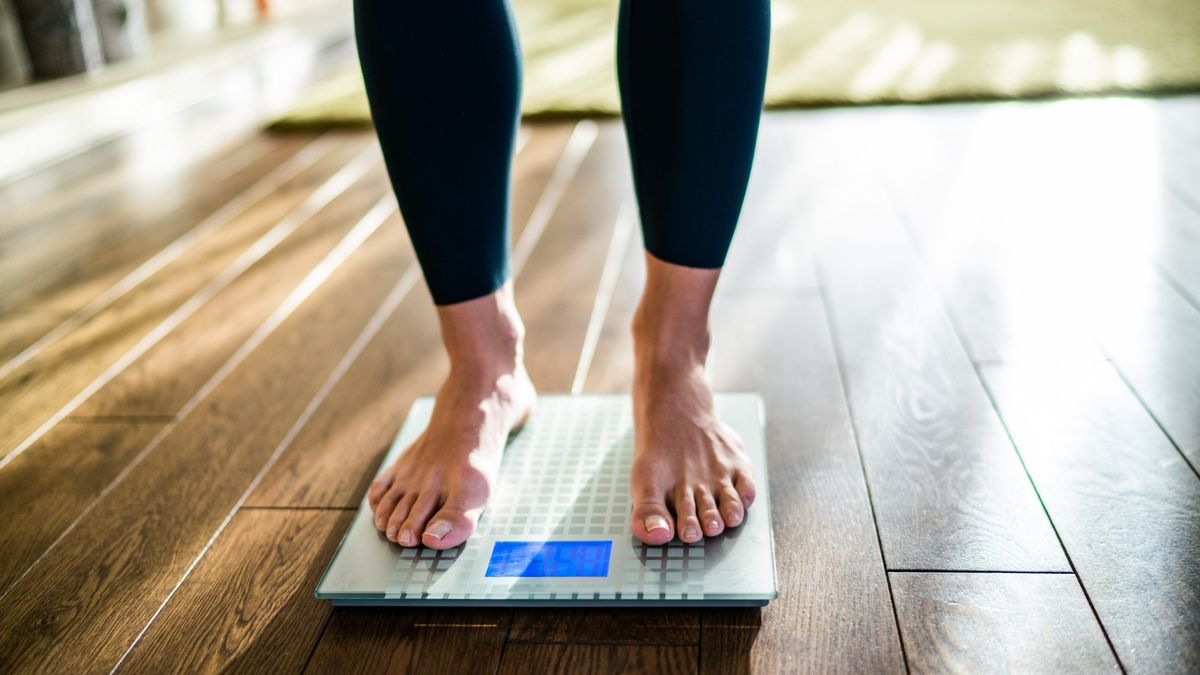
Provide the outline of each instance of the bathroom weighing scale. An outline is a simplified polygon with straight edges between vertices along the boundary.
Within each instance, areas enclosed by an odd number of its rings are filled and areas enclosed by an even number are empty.
[[[507,606],[763,606],[777,595],[761,399],[753,393],[720,393],[715,398],[718,416],[740,434],[754,469],[759,493],[741,526],[691,545],[675,540],[663,546],[648,546],[633,538],[630,524],[631,502],[628,483],[633,450],[633,423],[630,397],[623,395],[553,395],[539,397],[539,408],[521,431],[511,436],[501,465],[497,488],[474,533],[462,546],[442,551],[394,545],[375,529],[366,497],[315,593],[336,605]],[[379,470],[391,465],[428,423],[434,399],[417,399]]]

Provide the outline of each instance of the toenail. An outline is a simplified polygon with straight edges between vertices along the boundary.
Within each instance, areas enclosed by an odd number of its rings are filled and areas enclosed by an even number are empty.
[[[396,530],[393,528],[389,528],[386,533],[386,537],[390,540],[396,541]]]
[[[410,545],[413,543],[412,539],[412,535],[410,531],[406,529],[407,530],[402,531],[399,538],[399,543],[406,545]]]
[[[720,524],[718,520],[714,519],[708,522],[708,526],[710,530],[716,530],[720,528]]]
[[[655,515],[645,519],[644,524],[648,533],[658,529],[669,530],[669,526],[665,518]]]
[[[687,540],[692,540],[696,539],[699,535],[698,530],[694,527],[687,527],[684,532],[684,538]]]
[[[741,520],[741,515],[734,513],[728,516],[728,520],[731,525],[737,525]]]
[[[431,524],[425,533],[430,535],[438,539],[441,539],[453,529],[450,524],[443,521],[438,521]]]

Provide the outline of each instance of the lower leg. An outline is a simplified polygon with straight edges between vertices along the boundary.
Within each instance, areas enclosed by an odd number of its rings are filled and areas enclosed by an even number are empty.
[[[633,534],[646,543],[662,544],[676,537],[692,543],[741,523],[755,493],[751,470],[736,434],[717,419],[704,369],[709,343],[708,308],[738,219],[752,162],[765,82],[769,18],[769,0],[622,0],[618,39],[618,68],[624,120],[629,144],[647,254],[647,284],[634,320],[636,453],[631,478]]]
[[[716,417],[712,394],[706,379],[705,365],[710,343],[709,308],[720,270],[704,270],[669,264],[647,254],[647,283],[632,326],[635,347],[634,404],[636,449],[631,479],[634,502],[632,528],[636,537],[649,544],[663,544],[677,536],[684,542],[694,542],[740,524],[756,493],[751,468],[736,434]]]
[[[472,532],[494,484],[506,438],[533,411],[535,395],[522,361],[523,328],[515,307],[509,277],[509,184],[520,99],[520,58],[508,0],[481,0],[466,3],[423,0],[355,0],[356,37],[372,116],[404,220],[437,310],[451,370],[438,392],[430,423],[417,440],[372,484],[368,497],[378,529],[400,545],[446,548],[461,544]]]

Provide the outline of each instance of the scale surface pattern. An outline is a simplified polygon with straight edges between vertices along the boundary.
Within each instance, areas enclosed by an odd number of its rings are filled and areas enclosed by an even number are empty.
[[[476,534],[462,546],[444,551],[421,548],[405,549],[387,542],[373,527],[368,509],[361,509],[317,594],[328,599],[427,602],[449,601],[640,602],[727,600],[768,600],[775,592],[767,500],[741,526],[720,537],[688,545],[676,540],[665,546],[646,546],[633,537],[630,527],[629,473],[633,455],[633,421],[629,397],[615,395],[543,396],[536,414],[507,445],[493,502],[481,517]],[[534,577],[485,575],[496,542],[539,542],[612,541],[612,552],[607,576]],[[763,466],[759,397],[752,394],[721,394],[717,403],[723,417],[742,433],[755,466]],[[382,466],[388,466],[424,428],[432,410],[432,398],[418,399]],[[718,575],[709,573],[708,552],[716,554]],[[386,566],[386,581],[378,581]],[[748,539],[736,547],[733,540]]]

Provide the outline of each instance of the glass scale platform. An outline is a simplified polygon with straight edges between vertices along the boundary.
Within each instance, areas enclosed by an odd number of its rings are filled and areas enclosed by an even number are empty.
[[[739,433],[755,470],[758,494],[742,525],[690,546],[677,539],[664,546],[646,546],[631,536],[628,476],[633,453],[632,401],[625,395],[541,395],[536,415],[508,442],[493,500],[482,516],[475,534],[461,546],[442,551],[422,547],[404,548],[392,543],[376,530],[365,499],[318,587],[315,595],[339,605],[552,606],[763,606],[777,595],[761,399],[754,393],[719,393],[715,398],[719,417]],[[380,469],[390,465],[424,428],[432,410],[433,398],[417,399]]]

